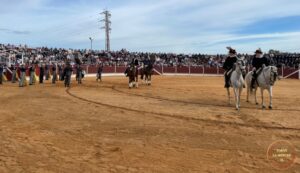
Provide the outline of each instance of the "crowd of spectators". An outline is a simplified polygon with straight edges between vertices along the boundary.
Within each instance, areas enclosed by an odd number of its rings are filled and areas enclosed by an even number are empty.
[[[26,64],[32,63],[39,64],[62,63],[68,60],[74,63],[74,59],[78,58],[82,60],[83,64],[92,65],[101,63],[105,66],[126,66],[134,57],[140,61],[143,61],[144,59],[149,58],[155,62],[155,65],[164,66],[193,66],[222,67],[227,55],[187,54],[161,53],[152,53],[130,52],[124,49],[117,51],[108,52],[92,50],[80,50],[56,48],[49,48],[45,47],[35,48],[30,48],[25,45],[21,45],[17,46],[8,44],[9,45],[0,44],[0,62],[4,63],[17,64],[23,63]],[[278,52],[276,53],[267,53],[264,55],[269,57],[273,65],[297,68],[299,67],[300,59],[300,53],[282,53]],[[239,57],[245,56],[246,65],[250,65],[253,55],[243,54],[238,54]]]

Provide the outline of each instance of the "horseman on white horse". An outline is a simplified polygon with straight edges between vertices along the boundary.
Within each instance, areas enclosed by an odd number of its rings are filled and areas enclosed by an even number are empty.
[[[225,61],[223,68],[225,71],[225,88],[227,88],[228,97],[229,105],[230,103],[230,86],[232,86],[235,94],[236,105],[236,109],[239,110],[240,106],[240,98],[242,91],[242,90],[244,87],[244,81],[245,67],[243,58],[238,58],[236,54],[236,50],[235,50],[230,47],[228,47],[229,51],[229,55]]]
[[[261,49],[257,49],[259,50],[256,50],[255,55],[252,62],[253,70],[254,71],[249,72],[246,77],[246,81],[248,89],[247,90],[247,100],[249,103],[249,98],[250,92],[251,94],[254,89],[255,93],[255,101],[257,105],[258,103],[256,97],[256,93],[258,86],[261,90],[262,104],[262,108],[265,108],[264,101],[263,92],[265,89],[268,90],[270,98],[270,103],[269,108],[272,109],[272,96],[273,98],[272,88],[278,76],[277,67],[273,66],[270,66],[270,61],[267,57],[263,55],[263,53]]]
[[[225,88],[230,88],[230,78],[233,71],[234,64],[236,63],[238,59],[236,50],[230,47],[227,47],[227,48],[229,51],[228,57],[226,59],[223,65],[223,69],[225,70]],[[243,77],[245,77],[245,73],[243,73]]]
[[[256,49],[255,55],[252,61],[253,71],[253,73],[251,83],[251,90],[255,89],[255,83],[257,80],[258,75],[261,73],[263,65],[268,66],[270,65],[270,62],[268,58],[264,56],[262,51],[263,50],[259,49],[257,51]]]

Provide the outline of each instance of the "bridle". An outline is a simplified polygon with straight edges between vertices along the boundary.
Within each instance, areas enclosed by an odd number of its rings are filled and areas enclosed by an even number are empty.
[[[239,59],[238,59],[236,63],[236,64],[239,68],[242,75],[245,71],[245,62],[243,60]],[[236,70],[236,66],[235,66],[233,70]]]

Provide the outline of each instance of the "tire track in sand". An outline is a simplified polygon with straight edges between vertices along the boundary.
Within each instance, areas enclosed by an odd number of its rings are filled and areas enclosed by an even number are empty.
[[[160,112],[155,112],[145,111],[127,108],[125,107],[117,106],[91,100],[78,96],[72,93],[71,90],[73,88],[68,88],[67,90],[66,88],[66,93],[70,96],[76,99],[86,102],[106,107],[111,108],[123,110],[131,112],[154,115],[176,119],[188,121],[193,121],[207,123],[215,125],[216,124],[221,124],[225,125],[238,127],[253,128],[261,129],[274,130],[283,130],[300,131],[300,129],[298,128],[289,127],[277,126],[258,125],[256,124],[246,124],[235,122],[229,122],[214,120],[207,119],[203,119],[191,117],[186,117],[179,115],[162,113]]]

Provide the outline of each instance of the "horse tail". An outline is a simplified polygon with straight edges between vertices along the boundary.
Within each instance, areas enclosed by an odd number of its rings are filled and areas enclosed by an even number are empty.
[[[253,73],[251,70],[245,77],[245,81],[247,86],[247,89],[252,96],[254,92],[253,93],[254,90],[251,85],[252,85]]]

